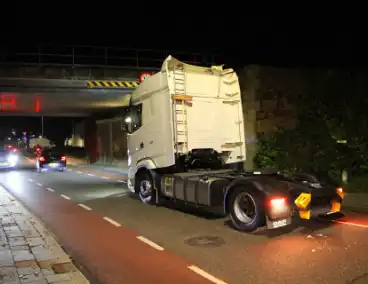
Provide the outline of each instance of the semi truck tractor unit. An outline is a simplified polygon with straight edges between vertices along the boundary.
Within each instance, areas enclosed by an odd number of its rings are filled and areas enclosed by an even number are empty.
[[[128,186],[131,191],[139,196],[142,202],[151,205],[159,205],[164,198],[212,210],[220,209],[223,214],[229,216],[235,228],[242,231],[251,232],[263,227],[271,229],[283,227],[291,224],[294,214],[306,220],[316,216],[340,212],[344,194],[342,187],[320,181],[315,175],[300,173],[286,176],[279,172],[247,172],[243,170],[243,164],[246,159],[246,148],[244,126],[243,108],[239,83],[236,72],[232,69],[224,69],[220,66],[205,67],[188,65],[170,56],[163,63],[161,71],[143,81],[131,95],[128,115],[125,119],[128,135]]]

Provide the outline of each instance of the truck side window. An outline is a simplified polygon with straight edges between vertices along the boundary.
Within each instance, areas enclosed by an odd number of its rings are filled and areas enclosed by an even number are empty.
[[[125,123],[127,123],[127,129],[129,134],[133,133],[139,129],[142,125],[142,104],[138,104],[140,105],[130,106],[129,113],[129,120]]]

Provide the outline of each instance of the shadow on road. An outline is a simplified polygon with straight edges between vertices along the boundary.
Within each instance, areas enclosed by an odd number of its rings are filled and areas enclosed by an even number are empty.
[[[211,211],[206,210],[203,208],[192,205],[185,204],[185,203],[180,201],[172,202],[174,201],[165,200],[164,202],[163,200],[161,206],[165,207],[171,210],[177,211],[182,213],[195,216],[201,218],[211,220],[221,219],[225,217],[219,213],[219,209]]]

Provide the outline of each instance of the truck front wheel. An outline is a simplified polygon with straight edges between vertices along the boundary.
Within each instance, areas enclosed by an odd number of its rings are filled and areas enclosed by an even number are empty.
[[[239,230],[245,232],[254,232],[265,224],[264,206],[262,200],[257,193],[252,190],[248,189],[244,187],[236,187],[230,196],[229,199],[230,218],[234,227]]]
[[[138,173],[136,182],[137,190],[139,197],[141,201],[147,204],[152,205],[156,203],[156,193],[154,187],[153,179],[151,175],[148,171],[145,170],[139,173]]]

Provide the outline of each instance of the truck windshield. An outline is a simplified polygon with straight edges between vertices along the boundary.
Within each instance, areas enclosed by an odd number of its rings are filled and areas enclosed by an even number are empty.
[[[142,125],[142,104],[140,104],[133,106],[133,105],[129,107],[129,113],[125,120],[126,125],[128,133],[132,133],[139,129]]]

